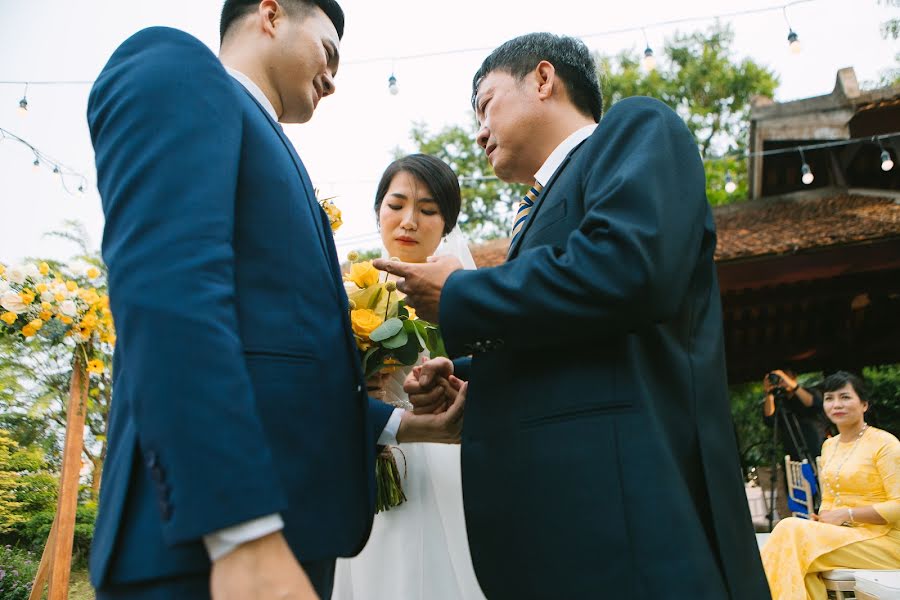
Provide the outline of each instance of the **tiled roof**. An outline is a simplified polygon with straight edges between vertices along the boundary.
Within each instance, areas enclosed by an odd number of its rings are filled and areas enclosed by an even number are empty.
[[[760,199],[714,208],[714,216],[718,230],[717,261],[768,255],[789,254],[798,251],[900,236],[900,192],[889,192],[817,190],[774,198]],[[505,261],[509,238],[502,238],[471,246],[477,267],[498,265]]]

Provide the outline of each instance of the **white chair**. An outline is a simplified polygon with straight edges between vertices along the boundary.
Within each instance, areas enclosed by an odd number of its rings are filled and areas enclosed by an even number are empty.
[[[900,600],[900,570],[859,570],[854,573],[856,580],[855,591],[857,600]]]
[[[836,570],[826,571],[819,574],[824,583],[829,599],[842,600],[855,598],[855,587],[856,583],[855,574],[856,570],[850,569],[834,569]]]

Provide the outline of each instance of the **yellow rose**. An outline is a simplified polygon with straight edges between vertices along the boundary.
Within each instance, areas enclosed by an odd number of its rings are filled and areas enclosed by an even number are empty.
[[[31,321],[31,322],[27,325],[31,327],[36,331],[37,331],[41,329],[44,323],[41,319],[38,318]]]
[[[0,265],[0,276],[4,275],[6,273],[6,269],[5,265],[1,264]]]
[[[35,286],[37,293],[42,294],[48,290],[48,285],[44,283],[40,283]]]
[[[87,365],[87,371],[91,374],[102,374],[104,370],[104,366],[102,361],[94,359],[88,362]]]
[[[53,305],[49,302],[43,301],[45,302],[41,302],[41,306],[43,310],[48,311],[52,311]]]
[[[74,320],[70,317],[66,315],[62,315],[58,318],[65,324],[72,324]]]
[[[32,327],[31,324],[28,324],[23,327],[21,331],[24,337],[29,338],[37,334],[37,330]]]
[[[93,267],[91,267],[87,269],[86,274],[89,279],[95,279],[100,276],[100,272],[97,268]]]
[[[29,290],[24,290],[19,294],[23,304],[28,305],[32,303],[35,299],[35,295]]]
[[[81,290],[79,293],[80,296],[87,304],[92,305],[99,303],[100,297],[97,293],[95,289],[89,290]]]
[[[46,322],[47,321],[48,321],[52,318],[52,314],[49,310],[44,310],[39,313],[39,318]]]
[[[352,328],[355,334],[361,337],[368,339],[372,331],[383,323],[383,319],[371,309],[359,309],[351,311],[350,315]]]
[[[379,281],[380,272],[373,266],[371,260],[359,263],[350,264],[350,272],[346,277],[360,288],[365,288],[375,284]]]
[[[0,316],[0,320],[10,325],[14,324],[17,319],[17,315],[12,312],[5,312]]]
[[[65,294],[59,293],[55,293],[54,296],[55,301],[59,302],[63,302],[66,298]]]
[[[66,288],[71,292],[75,292],[78,288],[76,282],[70,280],[66,282]]]
[[[49,272],[50,269],[48,264],[46,262],[42,262],[39,266],[39,271],[41,275],[45,275],[46,276]]]
[[[84,327],[93,328],[97,326],[98,320],[94,314],[90,314],[90,313],[83,316],[81,322],[81,326]]]
[[[100,395],[100,389],[98,388],[92,388],[89,393],[89,395],[93,398],[98,398]]]

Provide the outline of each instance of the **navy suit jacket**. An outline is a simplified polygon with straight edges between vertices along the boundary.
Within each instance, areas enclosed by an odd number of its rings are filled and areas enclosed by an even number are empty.
[[[647,98],[628,98],[615,104],[588,139],[573,150],[541,193],[504,266],[455,273],[448,279],[441,298],[440,323],[448,351],[454,355],[473,353],[462,443],[463,492],[472,557],[480,584],[489,598],[600,598],[613,586],[623,598],[766,598],[768,593],[744,493],[726,386],[721,309],[713,257],[716,239],[712,215],[706,199],[704,169],[693,138],[679,117],[661,102]]]
[[[332,235],[302,163],[280,127],[199,40],[175,29],[149,28],[134,35],[117,49],[92,88],[87,111],[105,216],[103,255],[109,269],[110,300],[118,335],[108,449],[91,559],[93,585],[151,580],[210,569],[201,536],[266,514],[281,513],[287,542],[300,560],[320,560],[355,554],[366,542],[373,514],[375,441],[393,409],[367,398],[351,330]]]

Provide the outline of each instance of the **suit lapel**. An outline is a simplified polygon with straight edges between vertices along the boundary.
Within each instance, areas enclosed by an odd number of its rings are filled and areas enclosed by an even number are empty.
[[[235,82],[251,99],[265,116],[270,125],[279,137],[292,159],[300,177],[301,184],[308,208],[319,239],[320,245],[332,272],[333,285],[338,293],[338,298],[341,298],[343,290],[338,291],[341,279],[339,267],[333,240],[325,237],[331,231],[327,216],[315,198],[315,194],[307,171],[291,142],[286,136],[280,124],[272,119],[270,114],[264,108],[242,84]]]
[[[544,200],[549,194],[553,185],[557,180],[566,167],[575,152],[583,145],[587,138],[570,151],[539,194],[519,234],[514,241],[515,243],[511,245],[508,251],[507,260],[514,258],[529,228],[536,218],[541,206],[544,204]]]

